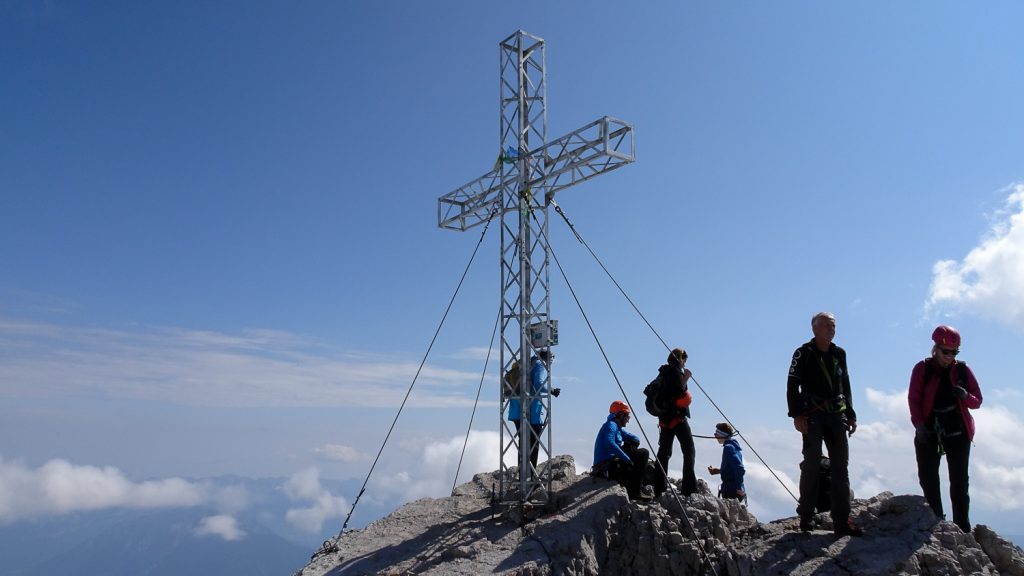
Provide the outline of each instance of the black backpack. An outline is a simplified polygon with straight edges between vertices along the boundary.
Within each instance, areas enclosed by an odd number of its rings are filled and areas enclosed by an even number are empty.
[[[663,406],[663,401],[660,397],[662,388],[662,380],[660,375],[650,382],[644,389],[645,401],[645,408],[648,413],[660,419],[670,416],[670,411]]]
[[[966,363],[962,361],[958,361],[956,364],[957,381],[951,384],[955,386],[960,386],[967,390],[967,367]],[[927,358],[925,361],[925,378],[930,377],[932,373],[937,373],[941,374],[942,370],[938,367],[932,358]]]
[[[826,512],[831,510],[831,462],[829,457],[822,456],[819,463],[818,482],[818,495],[815,508],[818,513]]]

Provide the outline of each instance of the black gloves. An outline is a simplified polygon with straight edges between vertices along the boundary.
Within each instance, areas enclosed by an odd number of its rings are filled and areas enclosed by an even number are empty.
[[[553,388],[551,391],[551,395],[555,397],[557,397],[559,396],[561,391],[560,388]]]

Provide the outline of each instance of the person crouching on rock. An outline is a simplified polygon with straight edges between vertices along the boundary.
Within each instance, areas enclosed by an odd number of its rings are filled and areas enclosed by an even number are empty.
[[[643,480],[649,458],[649,451],[639,447],[640,441],[637,436],[624,430],[631,417],[631,410],[625,402],[617,400],[610,404],[608,417],[600,429],[595,440],[594,459],[591,475],[615,480],[625,487],[631,499],[649,499],[653,497],[653,488],[649,485],[644,485]]]
[[[709,474],[716,475],[721,474],[722,483],[719,492],[719,497],[727,499],[736,499],[742,501],[746,499],[744,481],[745,469],[743,461],[742,449],[738,441],[734,438],[736,434],[734,429],[729,423],[718,423],[714,434],[716,439],[723,448],[721,467],[708,466]]]

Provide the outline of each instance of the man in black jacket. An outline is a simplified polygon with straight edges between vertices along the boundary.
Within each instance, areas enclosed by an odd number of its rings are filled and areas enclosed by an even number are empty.
[[[803,446],[799,491],[800,495],[797,511],[800,517],[800,529],[807,532],[813,529],[812,521],[818,496],[820,465],[823,441],[831,461],[831,511],[835,535],[861,536],[863,532],[850,522],[849,457],[848,435],[852,436],[857,427],[856,416],[853,405],[845,351],[832,342],[835,335],[835,316],[827,312],[820,312],[812,317],[813,339],[799,347],[794,353],[787,383],[788,415],[794,419],[794,428],[802,434]]]

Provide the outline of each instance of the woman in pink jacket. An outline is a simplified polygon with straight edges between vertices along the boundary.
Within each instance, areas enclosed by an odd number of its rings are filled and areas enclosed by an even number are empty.
[[[978,409],[982,403],[982,394],[974,374],[966,364],[956,360],[961,340],[959,332],[950,326],[940,325],[934,331],[932,337],[934,344],[931,357],[917,363],[913,369],[910,381],[908,397],[911,419],[916,431],[914,443],[920,484],[926,500],[937,516],[944,517],[939,484],[939,467],[942,455],[946,454],[950,483],[950,495],[954,523],[966,533],[971,531],[969,516],[969,455],[975,431],[975,422],[968,409]]]

